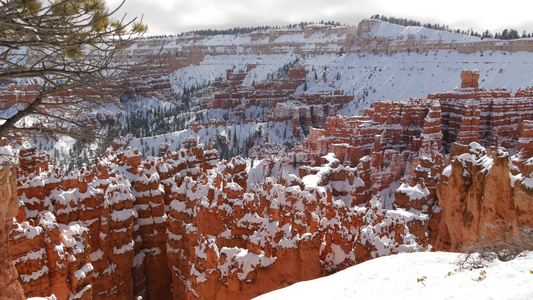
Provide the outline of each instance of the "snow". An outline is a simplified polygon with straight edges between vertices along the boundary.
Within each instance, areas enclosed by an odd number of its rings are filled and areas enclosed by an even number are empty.
[[[195,256],[198,258],[202,259],[207,260],[207,256],[206,249],[207,244],[206,243],[202,243],[194,247],[195,251]]]
[[[342,263],[347,260],[347,259],[351,261],[355,261],[355,255],[352,250],[349,254],[344,252],[341,246],[336,244],[331,244],[332,252],[327,255],[325,259],[327,261],[333,262],[334,265],[338,265]]]
[[[288,239],[284,236],[277,244],[278,248],[286,249],[291,248],[297,248],[298,246],[299,235],[297,235],[292,238],[293,239]]]
[[[247,162],[246,172],[248,173],[247,184],[248,189],[254,183],[260,183],[264,178],[263,169],[267,162],[263,159],[259,160],[252,159],[248,159]]]
[[[81,290],[75,294],[74,295],[71,290],[70,294],[69,299],[81,299],[87,291],[88,291],[92,289],[92,284],[91,286],[90,284],[86,286]]]
[[[191,267],[190,274],[191,276],[195,276],[196,278],[196,282],[198,283],[202,283],[206,281],[207,280],[205,272],[199,272],[194,265]]]
[[[482,156],[478,161],[477,163],[481,166],[482,166],[482,168],[481,172],[489,172],[494,164],[494,160],[492,157],[488,156]]]
[[[85,247],[82,240],[83,238],[83,233],[88,233],[88,229],[77,224],[73,224],[62,230],[60,236],[61,240],[63,244],[71,249],[71,255],[70,260],[75,259],[74,256],[85,251]]]
[[[381,200],[385,209],[392,210],[393,208],[392,204],[395,202],[395,194],[394,192],[400,187],[401,183],[400,181],[395,181],[388,187],[384,189],[379,192]]]
[[[227,229],[229,230],[226,230],[218,236],[221,238],[230,239],[232,236],[232,234],[231,230]]]
[[[249,273],[254,270],[257,266],[264,267],[270,266],[276,261],[276,257],[272,258],[262,255],[258,255],[254,253],[248,252],[248,250],[236,247],[231,248],[223,247],[220,251],[220,255],[226,255],[225,263],[219,267],[220,270],[223,276],[229,275],[229,272],[233,273],[238,270],[243,271],[236,274],[239,280],[244,281]]]
[[[143,264],[145,257],[145,253],[141,251],[136,255],[135,255],[133,263],[132,268],[138,268]]]
[[[444,176],[449,178],[451,176],[452,172],[452,165],[449,165],[443,169],[442,174]]]
[[[104,257],[105,253],[105,252],[100,249],[97,249],[97,250],[93,252],[90,254],[90,258],[91,262],[94,262],[100,260]]]
[[[359,299],[506,299],[520,300],[533,299],[533,252],[508,262],[493,261],[484,269],[460,270],[457,265],[459,253],[433,252],[419,252],[417,253],[405,253],[378,258],[368,261],[326,277],[298,283],[283,289],[277,290],[260,296],[254,299],[261,300],[292,299],[334,299],[338,300]],[[485,277],[479,275],[486,271]]]
[[[162,252],[160,248],[158,247],[153,247],[149,248],[145,248],[141,250],[146,254],[144,255],[155,256],[161,255]]]
[[[321,158],[327,162],[327,164],[324,164],[320,167],[313,168],[313,169],[319,171],[315,174],[306,175],[302,178],[302,182],[306,188],[317,188],[324,180],[324,178],[332,171],[331,165],[340,162],[335,156],[333,153],[329,153]]]
[[[522,184],[522,185],[528,189],[533,189],[533,178],[529,177],[527,177],[523,179]]]
[[[58,190],[52,190],[50,193],[49,198],[55,202],[56,208],[56,215],[64,214],[68,214],[79,209],[79,205],[84,202],[82,201],[104,192],[100,189],[96,189],[90,186],[89,185],[86,192],[82,193],[76,188],[70,189],[66,191]],[[44,181],[40,180],[43,184],[44,186]]]
[[[13,165],[15,162],[15,150],[10,146],[0,146],[0,171],[2,170],[4,165]]]
[[[53,293],[51,296],[47,297],[34,297],[28,298],[25,300],[57,300],[56,296]]]
[[[25,263],[29,260],[40,261],[42,261],[45,256],[45,248],[42,248],[36,251],[34,250],[28,252],[28,253],[13,260],[13,262],[14,264]]]
[[[243,190],[243,188],[239,185],[237,183],[231,182],[229,183],[227,183],[225,187],[229,190],[238,192],[242,192]]]
[[[42,227],[38,226],[35,227],[30,225],[28,222],[17,223],[15,219],[14,220],[13,225],[17,227],[11,229],[13,235],[13,240],[17,240],[22,237],[24,237],[24,239],[31,240],[43,233],[43,231]]]
[[[103,274],[114,274],[116,270],[117,265],[113,263],[110,263],[107,268],[102,271]]]
[[[441,30],[435,30],[418,26],[403,26],[381,21],[377,21],[379,22],[374,26],[370,32],[370,34],[376,37],[383,37],[407,39],[409,36],[414,37],[419,42],[422,38],[435,41],[450,42],[476,42],[481,40],[481,37],[459,34]]]
[[[136,243],[132,240],[131,242],[123,244],[121,247],[113,247],[112,249],[113,255],[119,255],[132,251],[135,244]]]
[[[79,282],[80,281],[84,279],[89,274],[94,270],[94,269],[91,263],[86,263],[85,265],[74,273],[74,274]]]
[[[123,209],[121,210],[113,210],[113,211],[110,215],[112,221],[115,222],[124,222],[128,220],[137,216],[137,212],[132,209]]]
[[[425,187],[423,187],[419,184],[413,187],[406,183],[404,183],[397,189],[397,193],[398,192],[405,194],[412,200],[417,200],[422,199],[426,197],[430,194],[428,189]]]
[[[46,212],[45,212],[40,215],[39,224],[41,227],[46,228],[49,230],[51,230],[55,229],[58,225],[56,221],[56,219],[53,213],[48,211]]]
[[[32,274],[26,275],[28,274],[19,274],[19,276],[22,281],[27,283],[35,280],[41,277],[49,272],[49,268],[47,266],[43,266],[41,269],[31,273]]]

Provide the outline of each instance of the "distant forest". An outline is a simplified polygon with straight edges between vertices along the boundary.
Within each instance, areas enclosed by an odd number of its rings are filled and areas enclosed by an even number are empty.
[[[257,31],[264,31],[270,29],[280,29],[285,28],[292,29],[299,28],[304,29],[306,26],[316,24],[312,22],[302,22],[298,24],[292,24],[285,26],[279,27],[281,26],[269,26],[247,27],[242,27],[244,28],[239,27],[225,30],[200,30],[189,32],[201,36],[207,36],[220,35],[229,34],[227,35],[236,34],[246,34]],[[322,21],[317,24],[332,26],[341,26],[341,22],[328,21],[326,22]]]
[[[228,35],[247,34],[258,31],[265,31],[271,29],[277,30],[280,29],[292,29],[301,28],[302,30],[307,26],[315,24],[330,26],[347,26],[339,22],[331,21],[320,21],[319,23],[309,22],[302,22],[295,24],[291,24],[284,26],[267,26],[245,27],[237,27],[228,29],[224,29],[220,30],[214,29],[198,30],[177,34],[175,36],[183,36],[192,35],[205,36]],[[157,36],[153,36],[147,37],[148,39],[165,37],[174,36],[174,35],[159,35]]]
[[[528,33],[524,31],[520,35],[516,29],[506,29],[501,32],[492,33],[488,30],[480,33],[471,29],[467,30],[453,29],[446,25],[437,23],[433,24],[429,23],[422,23],[415,20],[404,18],[388,17],[378,14],[371,16],[371,19],[375,19],[403,26],[419,26],[437,30],[441,30],[461,34],[475,36],[482,38],[492,38],[504,40],[524,38],[529,38],[533,37],[533,33]],[[292,24],[284,26],[267,26],[245,27],[238,27],[227,29],[214,29],[198,30],[172,35],[160,35],[145,37],[148,39],[152,39],[164,37],[180,36],[181,37],[191,35],[203,36],[230,35],[247,34],[258,31],[266,31],[272,29],[276,30],[281,29],[292,29],[301,28],[302,30],[307,26],[317,24],[331,26],[346,26],[346,24],[341,24],[340,22],[330,21],[320,21],[319,23],[309,22],[301,22],[296,24]]]
[[[473,29],[467,30],[453,29],[446,25],[435,23],[436,24],[426,23],[422,24],[421,22],[410,19],[403,18],[389,17],[384,16],[377,14],[370,17],[374,19],[380,20],[391,23],[404,26],[420,26],[432,29],[445,31],[467,35],[476,36],[483,38],[492,38],[504,40],[524,38],[528,38],[532,37],[532,33],[527,33],[525,31],[520,35],[517,30],[513,29],[504,29],[501,33],[497,32],[493,34],[488,29],[481,34]]]

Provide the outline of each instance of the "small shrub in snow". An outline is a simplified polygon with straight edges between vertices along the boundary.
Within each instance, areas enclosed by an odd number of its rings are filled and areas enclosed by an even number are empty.
[[[533,251],[533,227],[518,226],[510,224],[497,223],[485,225],[482,234],[478,236],[474,242],[462,249],[464,253],[460,258],[458,264],[463,269],[475,269],[485,267],[487,263],[495,259],[502,261],[509,261],[527,251]]]
[[[483,269],[480,273],[479,277],[475,280],[479,282],[480,282],[484,280],[485,278],[486,280],[486,271],[484,270]]]
[[[454,274],[452,271],[449,271],[445,277],[448,277]]]
[[[427,278],[426,276],[422,276],[421,278],[417,278],[417,282],[419,282],[423,284],[425,288],[425,286],[426,286],[424,282]]]

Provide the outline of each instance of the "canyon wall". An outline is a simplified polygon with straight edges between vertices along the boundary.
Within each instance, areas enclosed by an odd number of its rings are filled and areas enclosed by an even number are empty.
[[[205,64],[200,72],[207,72],[222,59],[237,57],[247,59],[257,56],[279,57],[284,55],[292,56],[280,64],[288,63],[296,57],[313,57],[323,55],[364,54],[382,54],[411,53],[424,54],[442,52],[469,54],[488,52],[505,51],[511,54],[523,51],[533,52],[533,41],[529,39],[507,40],[486,39],[419,27],[405,27],[377,20],[365,19],[356,26],[335,26],[327,25],[274,29],[246,34],[203,36],[188,34],[172,37],[143,39],[135,42],[133,46],[123,51],[117,58],[122,61],[142,62],[146,61],[159,64],[157,68],[152,68],[143,76],[122,79],[130,88],[128,95],[134,100],[138,94],[149,98],[154,97],[161,99],[176,99],[181,90],[174,90],[172,86],[179,82],[173,81],[172,74],[177,70],[191,68]],[[257,88],[261,90],[260,84],[265,82],[265,78],[261,78],[255,83]],[[224,72],[232,67],[236,63],[226,62]],[[260,60],[254,60],[254,64],[267,64],[272,63]],[[208,105],[221,106],[220,98]],[[191,75],[192,69],[184,72],[185,80]],[[269,71],[273,77],[281,65]],[[182,88],[198,83],[182,82]],[[157,55],[162,50],[164,59],[158,59]],[[235,74],[233,79],[239,79],[239,75]],[[225,94],[216,97],[227,98]]]
[[[346,50],[348,51],[391,54],[400,52],[427,53],[431,51],[452,51],[467,54],[471,54],[480,52],[507,51],[511,52],[526,51],[531,52],[533,48],[533,41],[529,39],[503,40],[495,39],[484,39],[479,37],[463,35],[440,30],[433,30],[421,27],[410,26],[406,27],[385,22],[373,19],[366,19],[361,21],[357,27],[357,32],[352,46]]]
[[[150,56],[154,54],[154,49],[158,50],[164,45],[166,49],[172,49],[171,54],[166,59],[168,68],[176,70],[203,61],[206,56],[229,55],[248,55],[261,54],[265,55],[284,54],[291,52],[298,55],[317,55],[347,53],[383,53],[387,54],[412,52],[425,53],[432,51],[452,51],[468,54],[487,51],[507,51],[511,52],[526,51],[533,51],[533,41],[526,39],[509,40],[487,39],[420,27],[406,27],[372,19],[364,19],[356,26],[334,26],[330,25],[301,27],[280,29],[272,29],[245,34],[227,35],[232,39],[227,39],[224,35],[204,36],[199,36],[192,34],[185,34],[181,36],[156,39],[149,39],[138,41],[135,46],[124,51],[121,60],[133,59],[139,61],[145,56]]]
[[[430,245],[439,250],[459,250],[483,231],[485,225],[497,221],[515,226],[532,226],[532,151],[531,91],[523,90],[512,94],[502,90],[488,91],[476,87],[476,71],[464,71],[462,88],[455,91],[429,95],[428,99],[377,102],[358,117],[328,117],[323,129],[311,129],[309,137],[289,154],[273,145],[252,151],[254,158],[263,159],[254,167],[251,160],[236,157],[228,161],[219,161],[218,153],[190,139],[183,143],[181,150],[167,153],[161,157],[146,157],[128,145],[127,139],[115,141],[94,166],[66,175],[50,165],[48,155],[37,153],[35,146],[24,144],[18,148],[18,179],[10,168],[1,169],[9,179],[2,187],[11,198],[5,198],[5,239],[9,241],[9,248],[1,248],[8,262],[13,261],[19,281],[9,280],[12,291],[24,291],[24,297],[54,295],[59,299],[198,299],[246,299],[300,281],[326,275],[378,256],[421,249]],[[506,149],[493,146],[495,142],[517,150],[517,154],[511,157]],[[13,265],[7,264],[5,274],[16,275]],[[16,180],[19,202],[13,194]]]
[[[288,70],[286,77],[260,83],[254,83],[250,86],[243,85],[244,78],[254,71],[255,65],[248,65],[247,70],[234,71],[228,70],[225,78],[217,78],[212,85],[196,94],[200,97],[200,108],[205,109],[230,109],[235,111],[235,116],[242,118],[244,123],[257,122],[257,118],[250,117],[257,108],[266,108],[267,112],[260,117],[260,121],[281,122],[292,121],[292,131],[294,136],[298,137],[307,135],[311,127],[321,128],[325,125],[326,117],[335,115],[340,108],[353,100],[353,95],[346,95],[342,90],[336,90],[314,94],[303,94],[299,96],[294,96],[296,89],[306,83],[306,70],[302,67],[293,67]]]

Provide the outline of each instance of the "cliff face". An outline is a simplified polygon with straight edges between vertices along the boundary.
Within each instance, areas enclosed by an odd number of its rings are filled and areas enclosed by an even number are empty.
[[[336,90],[314,94],[305,94],[294,96],[298,87],[303,86],[306,82],[307,71],[302,67],[295,67],[288,70],[284,77],[278,79],[274,78],[270,81],[257,83],[254,82],[250,85],[244,84],[244,80],[255,75],[256,64],[247,65],[246,70],[235,71],[231,69],[227,71],[225,78],[217,78],[211,86],[196,94],[201,97],[200,103],[201,109],[232,109],[236,111],[235,115],[244,119],[244,122],[254,122],[258,120],[249,117],[259,108],[266,109],[267,113],[262,117],[263,121],[280,122],[293,121],[293,132],[297,137],[308,134],[311,127],[323,128],[327,116],[334,115],[344,105],[353,100],[353,95],[349,95],[340,90]]]
[[[48,166],[46,158],[40,166],[30,165],[36,161],[35,148],[29,148],[24,153],[29,159],[21,160],[19,190],[22,206],[16,222],[12,226],[10,240],[15,261],[27,296],[55,294],[58,299],[106,299],[111,298],[130,299],[136,296],[147,296],[157,294],[168,299],[170,294],[169,273],[166,267],[165,248],[166,217],[162,197],[162,191],[157,174],[153,175],[149,164],[141,166],[141,154],[133,149],[106,156],[91,170],[86,170],[66,176]],[[34,252],[40,255],[27,255]]]
[[[280,55],[291,53],[298,55],[317,55],[347,53],[426,53],[434,51],[455,51],[468,54],[487,51],[531,51],[533,42],[525,39],[517,40],[482,40],[481,38],[420,27],[406,27],[376,20],[363,20],[356,26],[312,26],[260,31],[236,36],[231,35],[229,40],[220,35],[210,36],[202,36],[187,34],[177,37],[145,40],[137,41],[135,47],[125,50],[119,59],[139,59],[145,56],[151,57],[164,45],[166,49],[179,50],[167,56],[163,67],[155,78],[164,77],[165,72],[197,64],[211,56],[236,55]]]
[[[406,27],[375,20],[363,20],[356,26],[313,26],[264,30],[246,34],[230,35],[201,36],[190,34],[169,38],[140,40],[132,47],[124,51],[118,58],[123,61],[128,60],[139,61],[153,59],[164,44],[165,58],[160,67],[150,70],[149,74],[139,79],[132,79],[130,94],[134,100],[137,94],[150,98],[154,96],[172,99],[185,87],[191,87],[187,82],[194,71],[195,66],[205,63],[201,76],[210,76],[204,72],[214,71],[213,64],[217,64],[226,57],[238,57],[238,60],[250,60],[250,64],[270,64],[261,60],[250,59],[255,56],[262,57],[273,57],[277,60],[286,55],[292,57],[266,72],[273,76],[278,74],[277,69],[295,59],[291,56],[306,57],[351,54],[378,54],[391,55],[399,53],[412,54],[426,54],[434,52],[450,52],[463,54],[488,53],[501,51],[518,52],[531,52],[533,48],[533,41],[525,39],[513,40],[493,40],[419,27]],[[208,78],[212,81],[219,76],[225,76],[227,70],[235,67],[236,61],[232,58],[215,77]],[[263,65],[254,75],[247,78],[251,81],[255,80],[258,85],[266,78],[260,75],[268,66]],[[174,77],[173,71],[184,70],[185,78]],[[219,101],[214,101],[208,105],[220,106],[231,105],[231,100],[224,104]],[[245,78],[237,75],[232,78],[235,83]],[[172,90],[172,84],[181,86],[179,90]],[[322,68],[322,63],[314,66]]]
[[[282,173],[278,183],[272,177],[258,185],[253,185],[246,191],[232,175],[233,179],[208,172],[206,176],[200,175],[196,180],[187,178],[177,190],[177,195],[170,205],[169,246],[167,254],[173,274],[174,286],[174,298],[194,299],[195,295],[219,299],[244,299],[303,280],[314,278],[336,271],[377,256],[410,249],[413,245],[407,244],[410,229],[419,245],[425,245],[426,240],[416,232],[423,232],[427,222],[426,217],[409,214],[405,216],[383,210],[379,202],[367,202],[367,207],[355,208],[333,198],[331,188],[343,184],[345,193],[364,185],[362,181],[346,170],[334,159],[326,161],[323,167],[308,171],[312,173],[301,177]],[[244,171],[244,163],[233,159],[226,167],[229,174],[235,174],[235,170]]]
[[[16,190],[16,174],[13,165],[14,158],[9,156],[14,154],[13,150],[8,146],[6,139],[0,139],[0,275],[0,299],[25,299],[22,288],[18,280],[18,275],[13,262],[13,258],[10,253],[8,244],[10,229],[13,217],[17,215],[19,202]]]
[[[449,236],[450,250],[457,251],[474,240],[477,235],[484,234],[486,224],[509,224],[516,228],[520,226],[532,227],[533,223],[530,217],[533,206],[532,198],[533,192],[530,179],[531,171],[531,160],[526,161],[520,168],[513,166],[507,151],[502,148],[498,149],[494,147],[484,148],[476,143],[472,143],[468,146],[453,145],[451,154],[452,161],[443,174],[437,189],[439,203],[443,210],[442,218],[444,230],[442,230],[441,235]],[[440,236],[441,240],[448,239]]]
[[[324,129],[312,129],[304,145],[316,162],[320,156],[333,151],[344,164],[355,165],[365,155],[377,156],[375,166],[383,166],[383,156],[388,151],[393,156],[392,152],[430,155],[441,152],[443,145],[447,154],[454,142],[465,144],[477,142],[485,146],[497,144],[510,149],[515,148],[520,144],[518,151],[527,151],[531,139],[527,138],[531,127],[529,120],[533,120],[533,94],[530,89],[517,91],[514,95],[504,90],[486,90],[470,87],[448,92],[428,95],[428,99],[410,99],[406,101],[384,101],[374,103],[372,107],[364,111],[361,116],[349,117],[333,116],[328,119]],[[463,71],[464,85],[472,85],[470,76],[478,73],[470,71]]]

